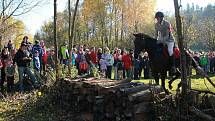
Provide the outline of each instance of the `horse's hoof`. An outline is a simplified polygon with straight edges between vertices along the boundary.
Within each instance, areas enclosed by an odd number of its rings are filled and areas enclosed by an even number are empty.
[[[176,92],[178,92],[179,94],[180,90],[179,87],[178,89],[177,87]]]
[[[167,90],[164,90],[166,94],[166,95],[170,95],[172,93],[168,91],[170,90],[165,89]]]
[[[173,88],[171,84],[169,84],[169,89],[172,90],[172,88]]]

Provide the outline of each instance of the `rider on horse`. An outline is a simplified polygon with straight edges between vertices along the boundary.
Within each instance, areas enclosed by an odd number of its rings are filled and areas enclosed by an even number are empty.
[[[168,21],[164,20],[164,14],[161,12],[157,12],[155,15],[156,20],[157,18],[157,23],[155,25],[156,34],[157,44],[161,44],[162,43],[163,45],[167,45],[169,57],[171,69],[171,70],[174,74],[176,71],[175,65],[174,62],[174,58],[173,54],[174,56],[173,50],[175,41],[172,33],[172,29],[171,25]]]

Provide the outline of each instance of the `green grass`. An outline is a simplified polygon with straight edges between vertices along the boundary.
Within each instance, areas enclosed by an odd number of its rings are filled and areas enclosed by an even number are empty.
[[[199,78],[196,76],[192,76],[191,79],[191,89],[195,89],[202,90],[210,91],[215,93],[215,88],[208,82],[206,78]],[[155,83],[153,79],[144,79],[142,80],[135,80],[132,82],[139,82],[146,83],[146,84],[150,82],[151,84],[151,82]],[[177,88],[177,86],[180,81],[180,79],[175,80],[172,84],[173,88],[172,91],[174,92]],[[213,75],[209,77],[211,78],[210,79],[215,83],[215,76]],[[168,81],[166,78],[165,84],[167,89],[168,89]],[[159,84],[161,84],[161,81],[159,81]]]
[[[193,68],[191,78],[190,77],[191,82],[190,85],[191,83],[191,89],[195,89],[199,90],[210,91],[215,93],[215,88],[209,83],[207,79],[202,77],[203,76],[197,75],[196,76],[196,72]],[[173,89],[170,91],[174,93],[176,91],[178,83],[179,83],[181,79],[178,79],[176,80],[172,83]],[[149,83],[153,82],[155,83],[154,80],[155,79],[142,79],[140,80],[134,80],[134,82],[140,82],[147,83],[151,82]],[[215,74],[208,74],[213,83],[215,83]],[[165,85],[168,90],[168,81],[170,80],[166,79],[165,81]],[[161,84],[161,81],[159,81],[159,84]]]

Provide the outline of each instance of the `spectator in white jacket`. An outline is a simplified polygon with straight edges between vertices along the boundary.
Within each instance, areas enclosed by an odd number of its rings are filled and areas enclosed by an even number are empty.
[[[112,79],[111,78],[112,70],[113,62],[114,64],[114,59],[112,54],[110,54],[110,51],[108,47],[105,47],[104,52],[104,54],[102,54],[102,59],[103,57],[106,61],[107,66],[106,64],[107,68],[106,73],[106,78]]]

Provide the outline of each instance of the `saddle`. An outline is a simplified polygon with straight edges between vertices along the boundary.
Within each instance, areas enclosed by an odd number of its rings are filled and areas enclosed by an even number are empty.
[[[167,45],[159,44],[158,45],[157,53],[162,55],[163,57],[168,59],[169,56],[168,49]],[[178,47],[174,47],[173,49],[174,57],[175,59],[179,59],[180,57],[180,51]]]

